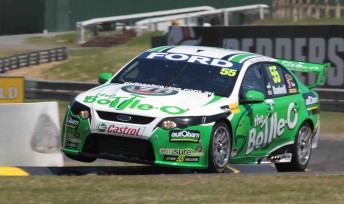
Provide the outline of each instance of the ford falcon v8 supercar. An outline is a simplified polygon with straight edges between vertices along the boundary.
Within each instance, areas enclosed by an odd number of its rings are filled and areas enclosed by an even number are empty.
[[[167,46],[152,49],[140,54],[121,69],[114,76],[110,73],[104,73],[98,78],[101,85],[77,96],[67,110],[62,132],[62,151],[70,158],[85,162],[94,162],[97,158],[172,167],[198,169],[208,172],[223,172],[229,163],[246,164],[274,163],[277,171],[304,171],[310,159],[312,148],[316,148],[320,129],[319,114],[319,95],[311,89],[325,83],[330,64],[319,64],[278,59],[247,52],[199,46]],[[311,72],[317,76],[316,82],[310,86],[303,85],[293,72]]]

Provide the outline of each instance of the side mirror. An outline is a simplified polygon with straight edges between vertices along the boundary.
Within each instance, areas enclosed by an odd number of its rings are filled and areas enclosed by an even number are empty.
[[[98,81],[100,84],[103,84],[110,80],[112,77],[113,76],[112,73],[103,73],[99,76]]]
[[[258,91],[252,90],[248,90],[250,91],[247,91],[244,97],[241,101],[243,103],[260,103],[264,101],[265,99],[265,97],[263,93]]]

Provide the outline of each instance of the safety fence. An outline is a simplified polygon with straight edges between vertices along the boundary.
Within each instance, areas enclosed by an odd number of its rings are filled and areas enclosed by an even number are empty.
[[[2,58],[0,58],[0,73],[4,73],[7,71],[29,66],[34,65],[38,65],[42,63],[46,63],[54,61],[59,61],[67,59],[67,56],[66,47],[58,47],[60,48],[56,48],[45,50],[23,54]]]
[[[51,81],[26,79],[25,84],[25,97],[32,99],[54,99],[58,100],[71,101],[78,94],[87,90],[95,87],[99,85],[98,83],[90,82]],[[337,111],[344,112],[344,89],[326,89],[320,88],[316,90],[320,97],[320,103],[322,111]]]
[[[78,94],[99,85],[98,83],[86,82],[81,82],[59,81],[37,80],[29,79],[25,79],[25,98],[34,99],[54,99],[68,101],[72,100]]]

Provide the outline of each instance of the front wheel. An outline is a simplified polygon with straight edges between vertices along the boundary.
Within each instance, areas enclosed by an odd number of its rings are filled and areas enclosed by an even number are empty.
[[[312,140],[313,132],[308,123],[304,122],[306,123],[303,123],[299,130],[294,143],[291,148],[290,152],[292,153],[292,159],[290,163],[276,163],[275,166],[278,172],[299,171],[305,171],[306,168],[309,162],[311,156],[312,146]]]
[[[212,133],[210,140],[209,150],[208,157],[208,172],[215,173],[222,173],[225,169],[228,163],[230,155],[231,149],[231,136],[230,132],[226,123],[222,122],[221,122],[214,125]]]

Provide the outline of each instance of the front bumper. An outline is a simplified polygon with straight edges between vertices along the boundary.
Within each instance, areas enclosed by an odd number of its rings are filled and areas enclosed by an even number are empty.
[[[185,129],[164,130],[156,127],[149,134],[149,136],[136,138],[130,137],[125,137],[117,135],[101,133],[91,127],[89,119],[83,119],[67,110],[66,119],[63,126],[62,135],[62,144],[61,151],[70,154],[120,161],[158,165],[163,166],[187,168],[207,168],[208,164],[208,149],[210,137],[212,129],[212,124],[196,126],[191,126]],[[177,135],[177,139],[171,136],[172,132]],[[71,124],[71,120],[73,122],[78,125]],[[195,134],[199,137],[195,139]]]

